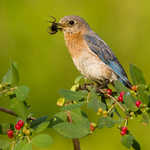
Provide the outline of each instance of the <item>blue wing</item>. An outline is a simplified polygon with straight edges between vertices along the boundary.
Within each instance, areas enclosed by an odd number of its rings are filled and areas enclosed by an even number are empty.
[[[123,68],[116,57],[111,50],[103,40],[97,35],[93,32],[92,33],[84,35],[84,38],[91,51],[93,52],[107,65],[115,72],[118,77],[118,78],[122,83],[128,87],[131,87],[131,83],[129,81],[127,77],[127,75]]]

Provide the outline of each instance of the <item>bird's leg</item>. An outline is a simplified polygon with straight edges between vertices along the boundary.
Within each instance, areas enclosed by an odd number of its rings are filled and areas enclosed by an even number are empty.
[[[77,89],[77,91],[80,90],[85,90],[89,91],[89,88],[87,87],[94,87],[94,84],[92,83],[84,83],[84,84],[79,86]]]
[[[97,87],[96,85],[97,89],[104,89],[108,88],[108,84],[111,82],[107,79],[102,79],[104,80],[97,80],[95,81],[97,85]]]

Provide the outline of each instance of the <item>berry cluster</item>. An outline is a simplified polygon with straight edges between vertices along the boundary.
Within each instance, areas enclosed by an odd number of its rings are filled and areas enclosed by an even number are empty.
[[[124,91],[120,92],[120,95],[118,97],[118,101],[123,103],[123,97],[125,94],[125,92]],[[139,100],[136,101],[136,106],[139,108],[141,104],[141,101]]]
[[[121,129],[120,135],[121,133],[122,137],[123,135],[127,134],[128,128],[125,126],[124,125]]]
[[[118,95],[118,100],[119,102],[123,102],[123,97],[125,93],[123,90],[122,93],[121,91],[119,97]]]
[[[20,120],[19,120],[15,126],[16,131],[17,130],[20,130],[23,126],[24,125],[24,121]],[[14,136],[14,131],[11,129],[10,128],[7,132],[8,138],[13,138]]]
[[[20,130],[23,126],[24,125],[24,121],[20,120],[19,120],[15,126],[16,131],[17,130]]]

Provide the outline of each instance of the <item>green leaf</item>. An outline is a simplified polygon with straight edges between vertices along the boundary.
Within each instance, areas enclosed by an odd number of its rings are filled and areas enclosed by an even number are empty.
[[[100,107],[101,108],[104,110],[106,109],[106,105],[105,104],[101,102],[101,97],[97,95],[95,91],[93,90],[91,90],[91,92],[89,96],[88,102],[88,106],[87,104],[88,108],[93,109],[96,113]]]
[[[60,123],[54,126],[53,128],[60,134],[65,137],[70,138],[80,138],[85,136],[89,134],[90,133],[89,126],[89,122],[88,125],[83,122],[79,122],[82,124],[77,123],[73,123],[65,122],[64,123]]]
[[[84,76],[81,75],[77,77],[76,78],[74,82],[76,84],[77,84],[82,80],[84,80]]]
[[[87,121],[87,117],[85,117],[85,116],[79,107],[78,109],[74,109],[71,111],[69,111],[71,115],[72,119],[73,120],[75,121],[73,122],[79,121],[83,119],[86,119]],[[55,114],[55,117],[57,117],[64,121],[68,120],[67,119],[67,112],[65,111],[61,111],[63,112],[59,112]]]
[[[136,150],[141,150],[140,144],[138,142],[138,140],[137,142],[134,138],[133,141],[132,147]]]
[[[10,128],[11,124],[7,123],[4,123],[0,124],[0,134],[7,134],[7,130]]]
[[[100,129],[104,127],[108,127],[109,128],[114,127],[116,121],[115,121],[110,117],[103,117],[99,118],[97,125],[98,128]]]
[[[16,96],[17,99],[22,101],[26,100],[26,99],[28,96],[29,92],[29,88],[25,86],[21,86],[17,87],[17,89],[13,92],[17,95]]]
[[[144,91],[142,92],[143,91],[139,91],[138,99],[139,98],[143,104],[147,104],[147,106],[150,102],[150,95],[147,95],[149,94]]]
[[[129,92],[129,89],[124,86],[119,80],[117,80],[114,82],[115,88],[117,91],[119,93],[123,91],[125,92]]]
[[[134,137],[131,135],[124,135],[123,137],[122,135],[121,141],[124,146],[128,148],[131,148],[132,144],[133,146]]]
[[[32,150],[32,144],[31,143],[27,143],[22,147],[22,149],[20,149],[20,150]],[[18,149],[19,150],[19,149]]]
[[[12,99],[11,102],[11,106],[10,106],[13,111],[20,117],[24,120],[26,120],[27,117],[29,113],[28,109],[23,102],[20,101],[16,99]]]
[[[14,150],[22,150],[23,148],[24,146],[25,148],[26,143],[23,141],[19,141],[19,143],[15,144],[15,146]]]
[[[130,64],[130,74],[134,85],[143,84],[145,84],[146,83],[142,72],[136,65]]]
[[[37,128],[35,130],[36,133],[42,132],[43,131],[48,127],[49,123],[49,121],[44,121],[46,122],[43,122],[37,126]]]
[[[63,121],[63,120],[57,117],[55,117],[50,120],[48,128],[53,128],[54,125],[55,127],[55,125],[60,123],[65,121]]]
[[[8,148],[10,143],[9,142],[9,141],[2,139],[0,139],[0,149],[7,149]]]
[[[89,101],[87,106],[89,109],[93,109],[96,113],[98,111],[99,107],[99,103],[97,99],[93,99]]]
[[[124,98],[124,102],[127,108],[132,111],[137,111],[138,109],[136,106],[136,99],[128,92],[123,96]]]
[[[33,136],[32,143],[33,144],[38,147],[43,148],[49,147],[52,143],[53,142],[52,137],[46,134],[42,134],[38,135],[34,137]]]
[[[141,122],[145,124],[149,124],[150,119],[148,114],[147,113],[143,113],[142,116]]]
[[[32,121],[30,126],[31,128],[35,128],[40,124],[46,121],[48,117],[49,116],[42,116],[44,117],[40,117],[35,120]]]
[[[54,115],[55,117],[60,119],[61,120],[66,121],[67,116],[67,112],[63,111],[61,112],[59,112]]]
[[[65,122],[61,122],[53,126],[53,127],[57,132],[65,137],[70,138],[80,138],[85,136],[89,134],[90,132],[90,123],[83,113],[79,110],[81,109],[77,109],[77,110],[70,111],[70,114],[72,119],[72,123],[69,123],[67,120],[67,112],[56,113],[58,114],[54,115],[59,118]]]
[[[8,71],[5,75],[2,80],[2,83],[13,84],[17,84],[19,81],[19,75],[16,63],[12,63]]]
[[[83,106],[84,102],[80,103],[74,104],[69,104],[61,108],[62,111],[71,110],[79,108],[82,106]]]
[[[116,109],[118,108],[114,108],[114,111],[119,118],[120,119],[122,119],[122,115],[121,117],[120,112]]]
[[[65,90],[63,89],[59,92],[61,96],[62,96],[66,99],[72,101],[78,101],[82,99],[87,96],[88,92],[86,91],[81,91],[73,92],[75,91]]]
[[[90,108],[94,110],[96,112],[97,112],[99,108],[103,108],[101,109],[106,110],[106,105],[104,103],[100,102],[97,101],[99,100],[94,99],[90,101],[89,100],[88,107],[89,108]]]
[[[144,85],[140,85],[139,87],[138,85],[138,92],[137,90],[138,99],[140,99],[141,100],[143,104],[149,104],[150,102],[150,96],[149,91],[148,93],[145,89],[145,86]]]
[[[106,109],[106,105],[100,101],[101,99],[101,97],[99,97],[95,94],[97,93],[92,93],[89,99],[88,106],[87,104],[88,108],[93,109],[96,113],[100,107],[101,108],[104,110]]]

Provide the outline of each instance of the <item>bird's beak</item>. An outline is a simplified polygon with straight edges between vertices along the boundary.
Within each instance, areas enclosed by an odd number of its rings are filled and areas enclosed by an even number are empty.
[[[56,23],[59,29],[62,29],[66,27],[66,25],[62,23]]]

